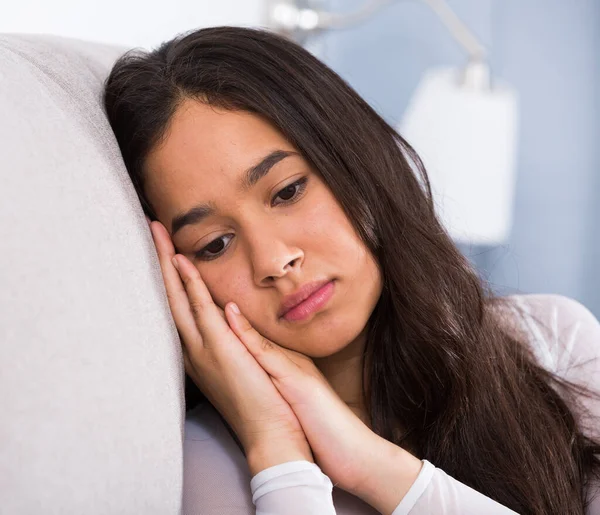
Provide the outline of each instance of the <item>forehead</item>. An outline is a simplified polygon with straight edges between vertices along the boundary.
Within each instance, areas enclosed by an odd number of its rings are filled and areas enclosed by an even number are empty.
[[[213,198],[227,184],[237,183],[243,172],[273,150],[294,150],[293,146],[286,140],[282,134],[260,116],[243,111],[231,111],[213,107],[199,101],[187,99],[176,110],[164,139],[149,154],[144,165],[146,177],[145,186],[146,193],[159,218],[172,216],[174,210],[180,210],[199,201]]]

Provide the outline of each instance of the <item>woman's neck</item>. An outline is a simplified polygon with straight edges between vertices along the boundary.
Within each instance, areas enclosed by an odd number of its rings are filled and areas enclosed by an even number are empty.
[[[314,362],[338,395],[365,424],[369,425],[366,409],[363,398],[363,383],[361,379],[363,372],[363,356],[366,339],[366,331],[363,331],[354,341],[335,354],[322,358],[314,358]]]

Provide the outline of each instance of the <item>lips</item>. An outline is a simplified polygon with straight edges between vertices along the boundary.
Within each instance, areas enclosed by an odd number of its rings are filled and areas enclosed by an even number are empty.
[[[293,294],[286,296],[283,301],[279,313],[279,317],[283,317],[289,321],[296,321],[306,318],[323,307],[333,294],[334,280],[322,280],[306,284]]]

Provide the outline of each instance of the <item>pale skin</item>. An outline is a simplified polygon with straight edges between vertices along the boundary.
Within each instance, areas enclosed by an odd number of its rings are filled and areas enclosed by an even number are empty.
[[[376,435],[370,428],[361,397],[361,358],[365,342],[365,326],[381,292],[381,278],[378,266],[321,177],[275,127],[254,114],[217,109],[195,100],[185,100],[175,113],[165,136],[149,155],[145,164],[147,196],[159,220],[150,224],[173,317],[181,336],[186,371],[234,429],[245,450],[251,474],[280,463],[301,459],[315,461],[336,485],[363,499],[382,513],[391,513],[415,481],[422,462],[403,449]],[[334,293],[326,305],[299,322],[279,316],[283,297],[316,280],[333,280]],[[201,204],[212,211],[180,228],[173,227],[174,218]],[[244,184],[245,172],[268,156],[273,157],[251,184]]]

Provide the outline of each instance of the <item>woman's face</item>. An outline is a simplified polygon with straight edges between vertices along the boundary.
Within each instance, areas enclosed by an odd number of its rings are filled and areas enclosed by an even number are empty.
[[[186,256],[198,269],[216,304],[222,307],[229,301],[234,301],[258,332],[276,343],[316,358],[330,356],[354,341],[363,331],[381,293],[381,276],[377,265],[331,192],[319,175],[280,133],[260,117],[246,112],[221,110],[193,100],[186,100],[177,110],[164,140],[151,152],[146,162],[146,194],[159,219],[170,233],[177,252]]]

